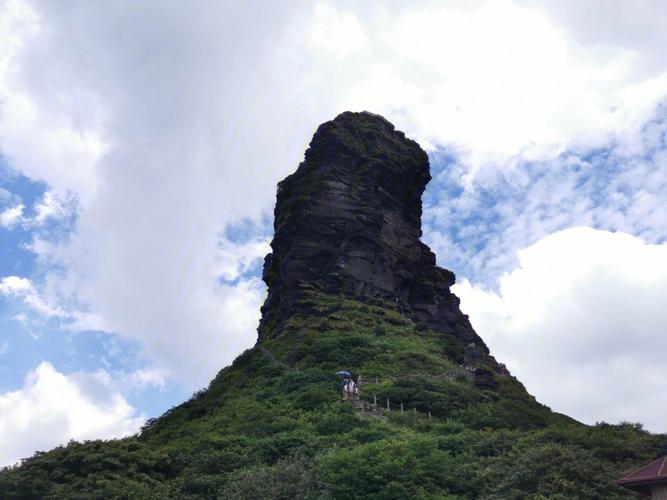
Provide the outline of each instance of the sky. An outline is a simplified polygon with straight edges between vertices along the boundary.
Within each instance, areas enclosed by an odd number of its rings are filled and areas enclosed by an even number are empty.
[[[255,343],[260,306],[267,292],[261,280],[261,262],[269,248],[276,183],[295,170],[317,126],[346,110],[379,112],[428,150],[433,178],[424,196],[423,240],[435,250],[439,264],[457,273],[455,291],[480,336],[538,400],[585,423],[632,421],[654,432],[667,432],[663,411],[667,404],[664,326],[667,322],[667,7],[662,1],[396,1],[184,2],[169,1],[115,2],[0,0],[0,466],[73,440],[126,436],[207,384],[218,370]]]

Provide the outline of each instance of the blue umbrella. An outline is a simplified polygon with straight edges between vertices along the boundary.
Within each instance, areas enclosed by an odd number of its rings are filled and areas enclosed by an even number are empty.
[[[337,371],[335,375],[347,377],[351,377],[352,375],[350,372],[346,371]]]

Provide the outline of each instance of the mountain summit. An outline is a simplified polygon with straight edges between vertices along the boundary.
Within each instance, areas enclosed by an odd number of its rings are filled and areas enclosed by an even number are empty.
[[[503,366],[498,364],[459,307],[460,300],[449,291],[456,278],[451,271],[437,267],[434,253],[421,240],[422,193],[430,179],[428,156],[417,143],[407,138],[383,117],[366,112],[359,113],[345,112],[318,128],[297,171],[279,183],[275,213],[275,236],[271,244],[273,252],[266,256],[263,277],[268,287],[268,297],[262,309],[263,316],[259,330],[259,339],[270,336],[275,327],[295,313],[303,290],[315,290],[329,294],[342,294],[350,298],[387,306],[435,331],[454,336],[466,345],[457,362],[474,368],[482,361],[500,375],[508,374]]]
[[[627,493],[613,482],[624,472],[655,457],[663,438],[644,432],[639,424],[585,426],[542,405],[493,357],[459,308],[459,301],[450,291],[455,275],[436,266],[434,254],[421,241],[421,193],[430,178],[427,154],[382,117],[368,113],[345,113],[318,128],[299,168],[278,185],[272,252],[266,257],[263,275],[269,291],[262,313],[257,344],[220,371],[207,388],[155,419],[150,419],[138,434],[121,440],[74,442],[24,460],[21,465],[0,471],[0,498],[359,499],[545,499],[627,498]],[[338,375],[351,371],[360,388],[359,399],[344,400]]]

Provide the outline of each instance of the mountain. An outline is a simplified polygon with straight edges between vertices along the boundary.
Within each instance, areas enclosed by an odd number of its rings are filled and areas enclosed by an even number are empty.
[[[428,158],[422,149],[382,117],[368,113],[344,113],[318,128],[299,168],[278,185],[272,252],[265,259],[263,277],[268,287],[256,345],[218,373],[207,389],[148,423],[138,435],[124,440],[75,442],[32,457],[0,473],[0,498],[447,498],[629,498],[613,481],[627,470],[650,459],[659,451],[662,437],[645,432],[639,424],[585,426],[538,403],[492,354],[459,308],[459,300],[450,290],[455,274],[436,266],[434,253],[421,242],[421,195],[430,178]],[[337,370],[350,370],[360,381],[360,400],[342,401]]]

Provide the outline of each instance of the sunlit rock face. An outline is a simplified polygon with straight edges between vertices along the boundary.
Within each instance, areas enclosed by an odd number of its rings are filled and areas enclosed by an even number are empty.
[[[275,326],[299,311],[299,295],[303,290],[310,289],[372,302],[380,301],[444,334],[454,335],[467,344],[466,359],[484,360],[497,371],[504,371],[489,354],[488,348],[473,330],[468,319],[459,309],[459,299],[449,291],[455,280],[454,273],[436,266],[434,253],[421,240],[422,193],[430,179],[428,156],[417,143],[407,138],[383,117],[374,114],[345,112],[318,128],[297,171],[279,183],[275,211],[273,250],[266,258],[263,277],[269,290],[260,325],[260,339],[271,334]]]

